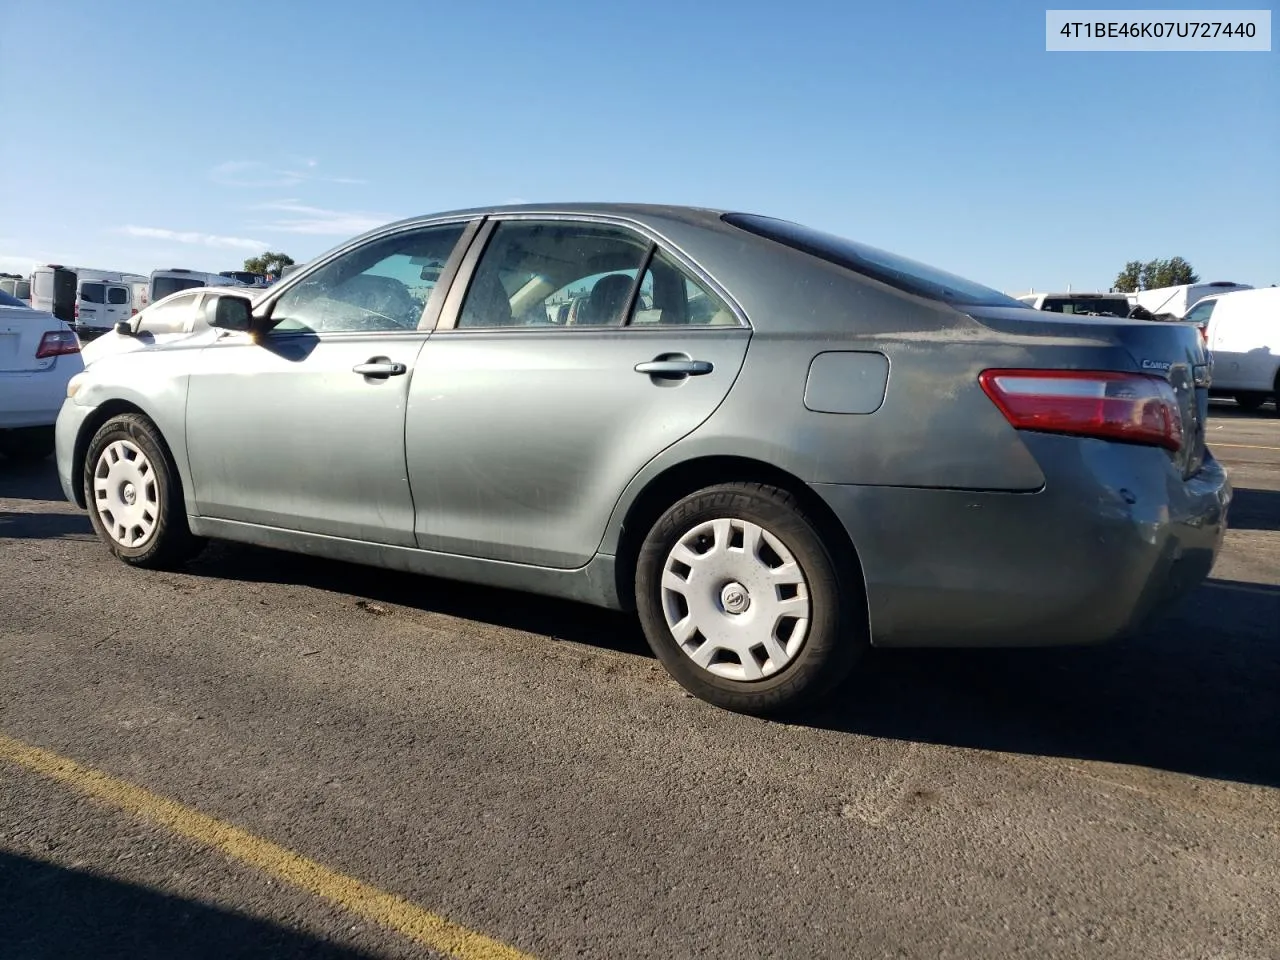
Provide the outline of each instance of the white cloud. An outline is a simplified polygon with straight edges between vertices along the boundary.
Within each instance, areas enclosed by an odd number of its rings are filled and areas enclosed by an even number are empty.
[[[282,169],[262,161],[226,161],[215,166],[210,172],[211,180],[225,186],[251,188],[270,188],[291,187],[308,181],[355,185],[366,184],[365,180],[357,178],[323,176],[313,172],[320,162],[312,158],[297,158],[290,169]]]
[[[254,225],[254,229],[277,233],[287,233],[336,236],[352,236],[402,218],[398,216],[357,211],[346,211],[332,210],[306,205],[294,200],[283,200],[259,205],[255,209],[286,215],[270,221]]]
[[[157,239],[186,244],[207,246],[214,248],[227,248],[257,251],[268,249],[270,244],[254,239],[203,233],[194,231],[178,231],[169,229],[128,225],[118,231],[126,235],[139,238]]]

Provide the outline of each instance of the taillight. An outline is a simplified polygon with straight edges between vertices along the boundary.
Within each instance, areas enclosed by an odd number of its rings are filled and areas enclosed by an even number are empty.
[[[1183,436],[1182,418],[1176,394],[1167,380],[1147,375],[1100,371],[1048,370],[986,370],[978,376],[982,388],[1015,428],[1160,446],[1176,451],[1181,447]]]
[[[78,320],[79,314],[79,305],[78,300],[74,305],[73,315],[76,320]]]
[[[72,331],[53,331],[47,332],[43,335],[36,353],[36,359],[42,359],[80,352],[80,345],[76,334]]]

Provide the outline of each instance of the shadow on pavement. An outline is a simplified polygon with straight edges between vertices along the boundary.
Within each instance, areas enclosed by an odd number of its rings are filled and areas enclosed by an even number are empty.
[[[1237,488],[1234,492],[1228,519],[1228,528],[1236,530],[1280,531],[1280,491],[1264,490],[1249,488]]]
[[[8,960],[49,960],[53,958],[127,958],[133,960],[181,958],[219,960],[230,958],[359,960],[373,955],[338,947],[311,936],[270,922],[89,873],[0,851],[0,954]]]
[[[1171,615],[1132,640],[1099,647],[1038,650],[876,650],[828,708],[804,718],[803,725],[859,734],[993,750],[1136,764],[1189,774],[1280,787],[1280,587],[1215,579],[1198,588]],[[240,545],[215,543],[187,568],[192,575],[243,581],[291,584],[423,610],[651,658],[636,618],[579,604]],[[1280,526],[1280,493],[1248,489],[1238,492],[1232,527],[1271,530]],[[70,530],[88,531],[88,519],[56,514],[23,514],[23,537],[51,537]],[[0,472],[0,496],[11,496],[14,484],[48,492],[48,466],[43,480]]]
[[[398,605],[603,648],[648,657],[653,657],[635,618],[601,608],[514,591],[479,586],[238,544],[213,543],[185,569],[200,576],[255,582],[286,583],[366,598],[375,602]]]
[[[991,750],[1130,764],[1280,788],[1280,587],[1211,579],[1185,600],[1179,611],[1132,640],[1098,647],[1027,650],[944,650],[876,651],[868,667],[838,692],[834,705],[804,720],[805,725],[874,736]]]
[[[51,458],[33,463],[16,462],[0,457],[0,499],[22,499],[26,500],[66,502],[57,474],[55,461]]]

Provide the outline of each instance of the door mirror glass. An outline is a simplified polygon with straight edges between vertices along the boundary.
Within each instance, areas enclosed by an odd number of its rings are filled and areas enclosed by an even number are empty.
[[[253,330],[252,301],[245,297],[234,294],[213,294],[206,296],[203,307],[206,323],[210,326],[221,329],[237,331],[249,331]]]

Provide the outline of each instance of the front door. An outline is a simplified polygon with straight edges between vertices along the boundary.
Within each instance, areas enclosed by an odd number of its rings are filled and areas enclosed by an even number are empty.
[[[514,220],[500,223],[487,244],[456,315],[446,308],[440,327],[424,347],[410,388],[406,438],[409,476],[417,506],[417,541],[423,549],[560,568],[580,567],[596,552],[622,490],[652,457],[699,426],[721,403],[743,363],[750,331],[705,281],[632,231],[603,224]]]
[[[404,422],[408,386],[427,332],[419,328],[439,270],[464,231],[459,223],[404,231],[364,243],[321,265],[263,307],[272,329],[256,337],[231,333],[204,349],[190,380],[187,416],[187,446],[197,508],[203,516],[371,542],[414,546],[414,508],[405,463]]]

